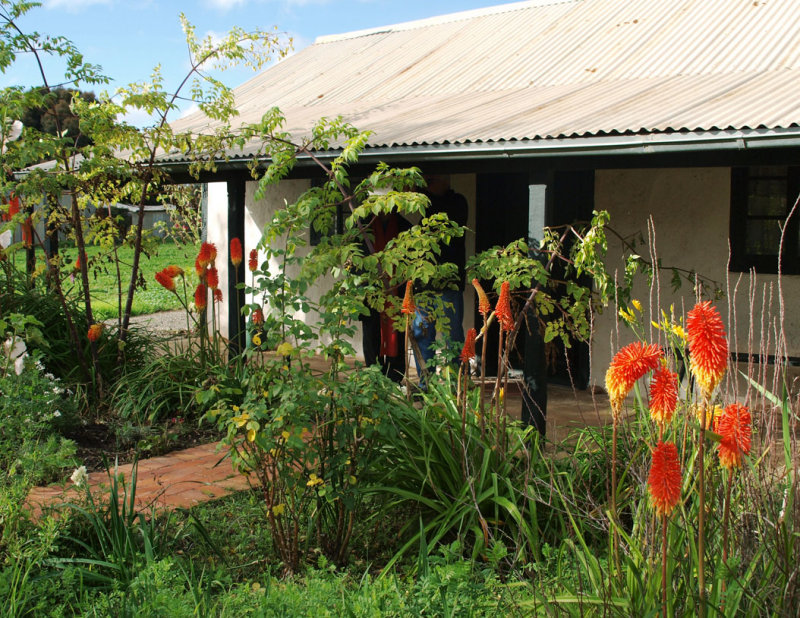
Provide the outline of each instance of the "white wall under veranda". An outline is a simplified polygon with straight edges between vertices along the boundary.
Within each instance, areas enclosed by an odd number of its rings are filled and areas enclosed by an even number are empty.
[[[775,326],[779,312],[777,276],[761,274],[753,278],[747,273],[728,273],[731,175],[730,168],[699,168],[597,170],[595,178],[595,208],[610,212],[610,227],[627,239],[648,234],[648,218],[652,217],[656,254],[664,266],[693,270],[718,282],[727,295],[716,303],[728,328],[731,352],[774,353]],[[653,341],[659,341],[659,332],[649,326],[651,320],[659,320],[659,307],[667,311],[673,303],[676,313],[685,313],[695,304],[695,291],[686,281],[676,293],[671,288],[672,271],[663,271],[650,288],[641,275],[637,280],[633,296],[643,302],[647,338]],[[613,352],[635,339],[630,330],[617,320],[617,308],[612,306],[597,319],[592,354],[592,382],[601,386]],[[800,300],[800,277],[783,275],[782,287],[786,309],[785,328],[789,355],[800,355],[800,312],[793,310]],[[607,266],[612,273],[621,279],[623,275],[622,246],[610,233]],[[649,260],[647,246],[636,250]]]
[[[255,200],[256,182],[247,182],[245,196],[245,236],[243,240],[245,262],[251,249],[256,247],[261,238],[263,228],[268,223],[279,208],[296,200],[310,185],[309,180],[285,180],[268,188],[263,199]],[[227,221],[227,187],[225,183],[211,183],[208,187],[208,220],[207,237],[209,242],[214,242],[218,248],[218,264],[228,264]],[[466,239],[466,256],[474,254],[475,246],[474,230],[475,220],[475,174],[460,174],[451,176],[451,185],[454,190],[464,195],[469,205],[468,228]],[[464,329],[473,327],[474,315],[472,309],[474,301],[474,292],[469,285],[465,293],[465,306]],[[308,297],[316,302],[332,282],[327,276],[309,290]],[[220,308],[221,333],[227,337],[227,298]],[[228,269],[220,268],[220,287],[226,294]],[[361,329],[359,328],[353,343],[355,351],[361,358]],[[313,312],[308,315],[299,314],[310,322],[316,318]],[[270,263],[270,271],[276,272],[280,264]],[[265,257],[262,251],[259,255],[259,264]],[[245,271],[249,281],[249,272]],[[253,301],[248,297],[247,302]]]

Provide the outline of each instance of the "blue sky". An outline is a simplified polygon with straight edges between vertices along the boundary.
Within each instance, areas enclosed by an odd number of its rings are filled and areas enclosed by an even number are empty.
[[[179,83],[189,67],[186,47],[178,16],[182,11],[195,26],[198,35],[222,35],[232,27],[271,29],[274,25],[294,39],[294,49],[298,50],[312,43],[317,36],[375,27],[454,12],[503,4],[502,0],[133,0],[44,0],[43,6],[32,10],[19,23],[23,30],[64,36],[71,40],[84,55],[86,61],[102,65],[104,73],[115,80],[111,85],[94,89],[113,91],[115,87],[135,81],[147,80],[154,66],[161,64],[167,86]],[[35,66],[30,59],[22,58],[4,74],[0,74],[0,86],[41,84]],[[235,86],[250,78],[253,73],[248,69],[234,69],[223,74],[222,78],[228,85]],[[59,66],[49,65],[48,69],[57,81]]]

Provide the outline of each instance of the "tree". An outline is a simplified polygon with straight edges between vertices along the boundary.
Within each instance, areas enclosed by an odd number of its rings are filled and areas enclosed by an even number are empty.
[[[192,25],[181,15],[190,55],[190,70],[173,91],[167,88],[157,67],[148,82],[134,83],[109,96],[104,93],[99,98],[72,96],[69,114],[64,113],[58,89],[75,91],[109,82],[99,66],[85,62],[77,48],[65,37],[23,32],[18,25],[19,18],[36,7],[37,3],[0,0],[0,71],[5,72],[21,54],[32,54],[39,68],[40,86],[29,90],[13,87],[0,90],[0,143],[5,151],[0,178],[0,195],[16,194],[26,205],[41,205],[31,216],[67,226],[80,254],[75,264],[64,264],[58,259],[48,259],[46,267],[53,292],[64,301],[61,282],[75,270],[82,286],[87,324],[68,323],[77,358],[100,395],[102,391],[96,341],[90,340],[91,364],[84,357],[88,328],[94,323],[86,249],[87,235],[116,256],[115,227],[106,220],[86,218],[88,204],[112,204],[123,200],[139,206],[129,241],[134,249],[131,277],[126,286],[119,280],[120,312],[118,323],[119,367],[124,358],[133,298],[140,280],[139,260],[144,246],[144,207],[149,196],[170,180],[158,166],[158,153],[180,150],[192,162],[192,172],[212,168],[215,157],[240,139],[230,125],[236,113],[231,89],[209,74],[207,70],[242,63],[257,69],[274,56],[286,54],[277,32],[251,31],[235,28],[219,42],[209,37],[198,41]],[[168,121],[179,99],[189,99],[222,127],[211,137],[174,133]],[[52,120],[52,132],[26,127],[20,140],[9,141],[13,122],[42,109],[54,109],[53,114],[43,116],[42,129]],[[139,129],[120,120],[130,111],[144,111],[156,119],[152,126]],[[67,65],[56,82],[48,72],[47,61],[55,56]],[[69,208],[60,207],[59,198],[64,195],[69,198]],[[48,166],[29,167],[43,160],[53,162]],[[14,177],[14,171],[26,170],[22,177]],[[63,311],[69,313],[66,302],[62,302]],[[8,226],[22,222],[16,218]]]

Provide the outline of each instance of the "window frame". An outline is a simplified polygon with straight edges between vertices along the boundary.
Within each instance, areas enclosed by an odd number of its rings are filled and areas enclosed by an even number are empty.
[[[731,168],[730,240],[731,244],[731,257],[729,271],[734,272],[746,272],[752,269],[761,274],[777,274],[778,268],[777,255],[761,255],[749,253],[746,246],[748,222],[755,220],[779,220],[782,224],[800,194],[800,166],[782,165],[774,166],[770,165],[765,167],[780,167],[786,169],[786,214],[782,216],[758,215],[751,215],[748,210],[748,184],[753,179],[783,178],[775,176],[760,175],[755,173],[757,166]],[[795,212],[789,221],[784,243],[784,250],[781,256],[781,274],[800,275],[800,213]]]

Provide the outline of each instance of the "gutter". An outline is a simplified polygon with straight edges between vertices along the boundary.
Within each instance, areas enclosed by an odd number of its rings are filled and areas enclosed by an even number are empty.
[[[717,131],[660,133],[628,135],[552,138],[527,140],[445,144],[429,144],[367,147],[359,156],[359,163],[399,160],[421,162],[491,160],[529,159],[561,157],[653,155],[712,152],[735,152],[773,148],[800,148],[800,128],[785,129],[756,129]],[[235,158],[216,160],[219,171],[244,170],[249,159],[245,154]],[[159,165],[169,171],[178,171],[186,167],[187,161],[165,161]],[[316,154],[319,159],[329,161],[337,157],[342,151],[337,149]],[[298,167],[315,165],[308,155],[299,155],[297,163]]]

